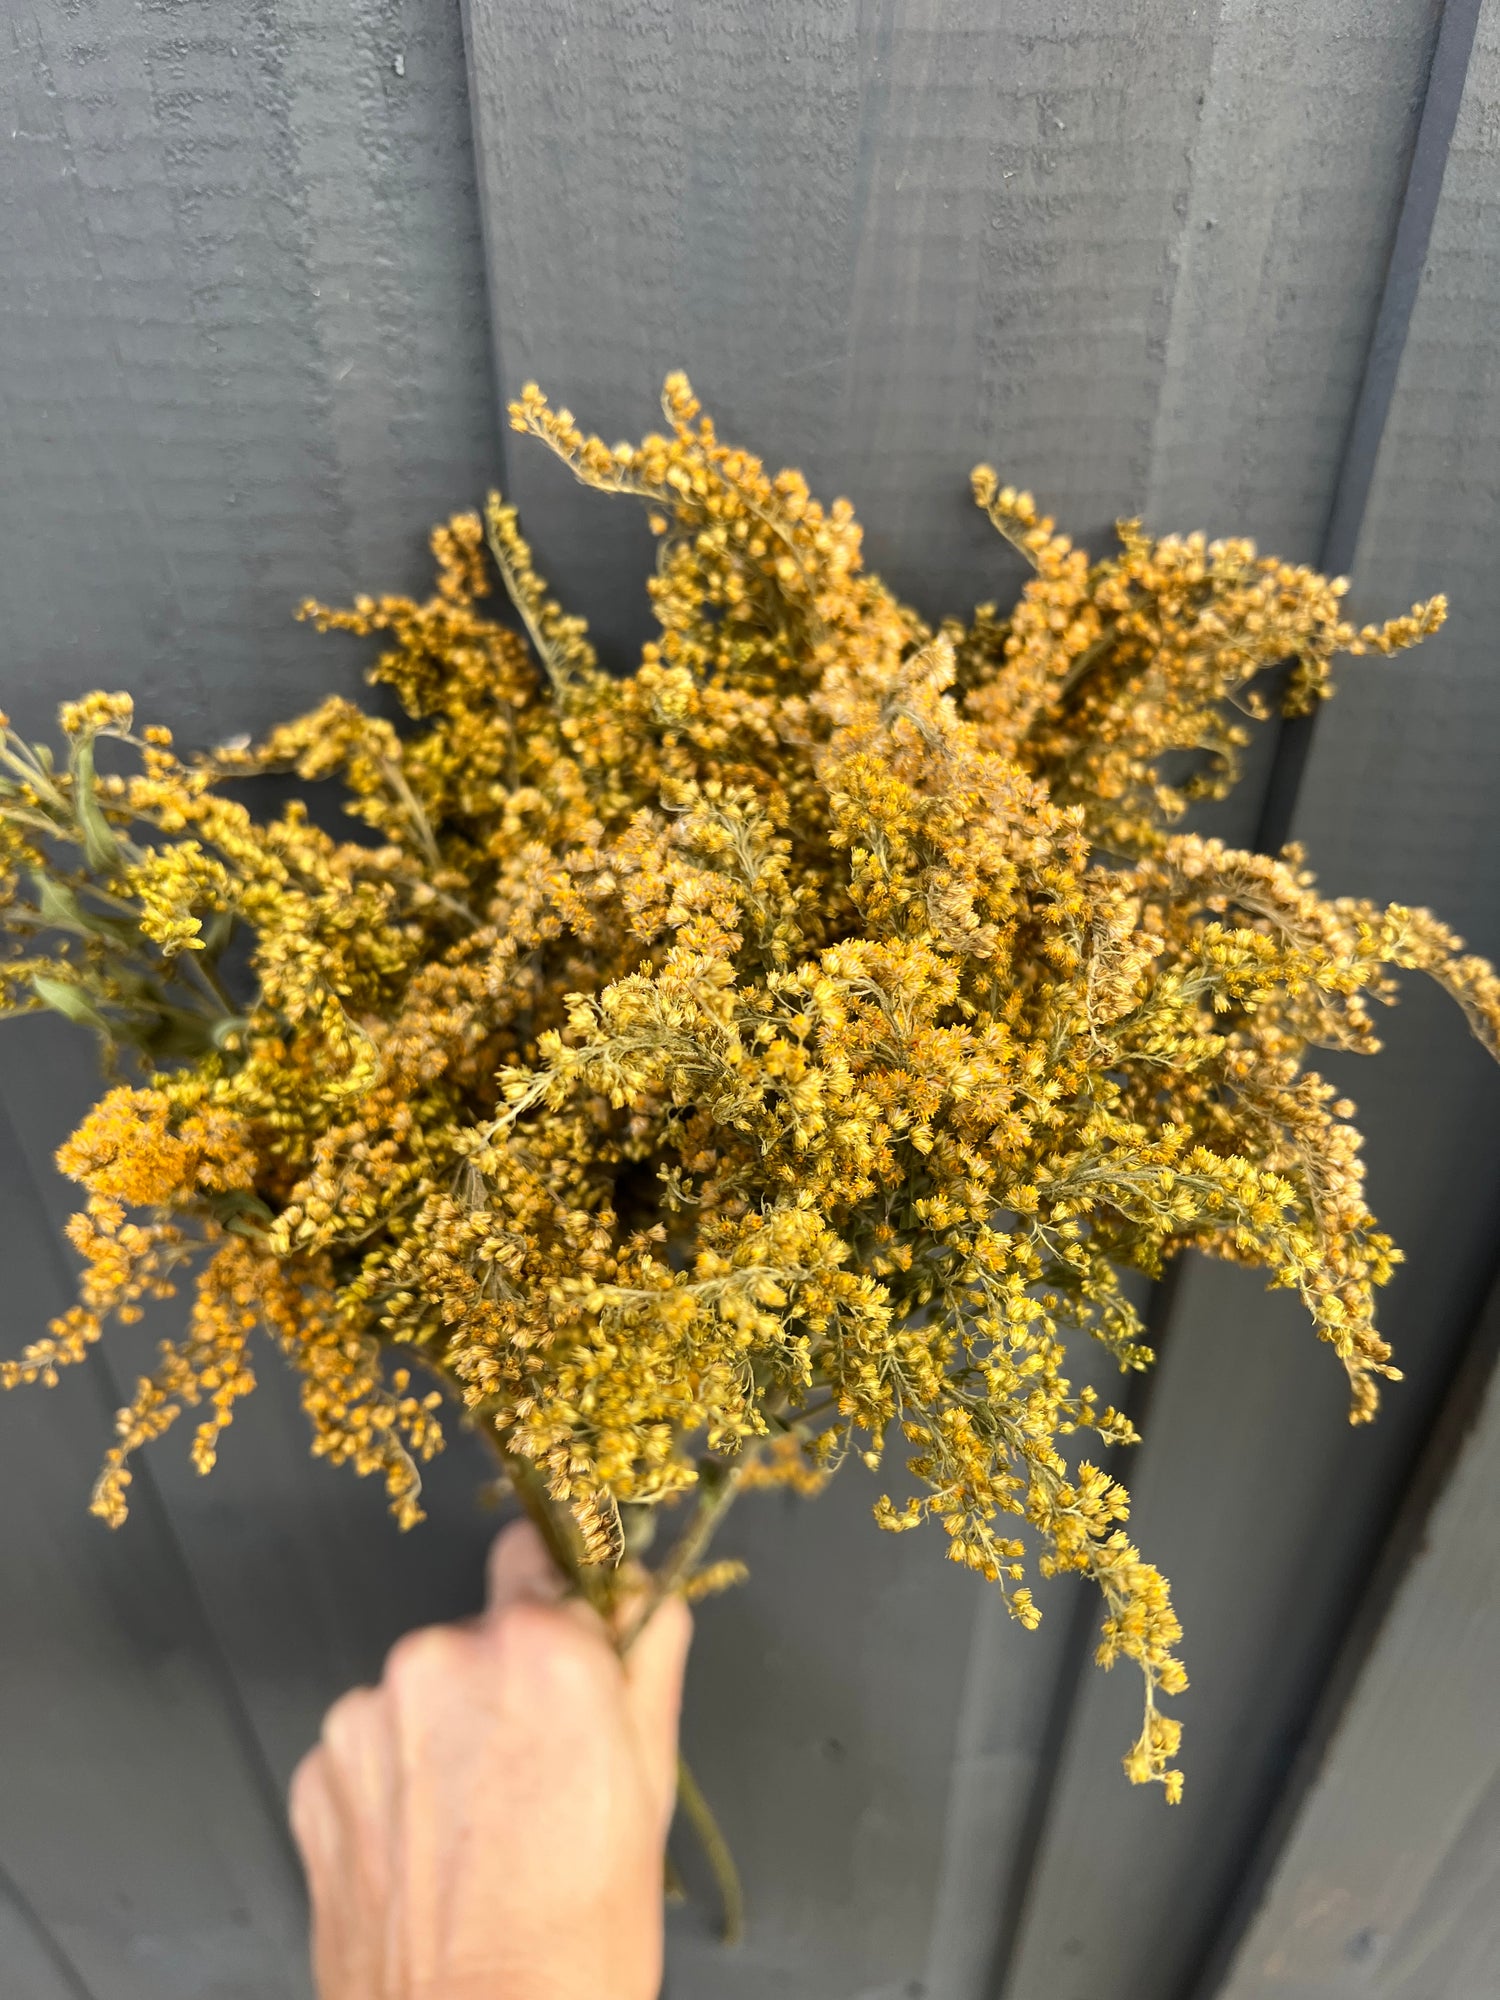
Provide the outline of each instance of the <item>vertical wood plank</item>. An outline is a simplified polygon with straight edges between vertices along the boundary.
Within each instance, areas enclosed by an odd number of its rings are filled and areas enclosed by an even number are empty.
[[[0,1965],[5,1969],[8,1992],[17,2000],[94,2000],[78,1974],[49,1933],[23,1901],[13,1883],[0,1880]]]
[[[1252,530],[1298,557],[1316,553],[1373,319],[1414,121],[1435,0],[1401,0],[1374,22],[1356,0],[1330,0],[1314,17],[1249,2],[1188,10],[1157,0],[1066,13],[1044,0],[997,9],[979,0],[817,0],[815,5],[541,4],[521,10],[470,0],[466,10],[499,376],[505,395],[534,375],[614,436],[651,422],[662,374],[685,365],[726,431],[857,502],[874,566],[926,610],[952,610],[1016,582],[967,497],[967,468],[982,453],[1040,493],[1061,518],[1093,533],[1146,506],[1157,524]],[[639,575],[649,540],[617,505],[575,495],[563,474],[517,447],[508,483],[567,593],[625,660],[646,628]]]
[[[1220,8],[1212,64],[1193,152],[1192,179],[1164,357],[1164,387],[1153,429],[1145,512],[1255,537],[1309,560],[1322,551],[1337,483],[1344,473],[1349,419],[1368,366],[1421,112],[1442,0],[1375,10],[1344,0],[1309,9],[1278,0],[1229,0]]]
[[[1018,579],[967,503],[967,467],[987,455],[1089,534],[1145,506],[1155,525],[1253,531],[1297,557],[1317,553],[1374,322],[1433,33],[1434,0],[1370,11],[1348,0],[1302,10],[1243,1],[1192,10],[1145,0],[1079,12],[1032,0],[1000,10],[976,0],[817,0],[815,5],[539,4],[523,9],[469,0],[465,10],[500,392],[533,376],[611,437],[651,423],[660,375],[684,364],[725,431],[858,505],[874,565],[928,611],[1011,592]],[[791,1875],[765,1863],[777,1902],[761,1914],[744,1974],[677,1962],[681,1994],[759,1973],[780,1991],[972,1994],[985,1988],[1067,1635],[1069,1596],[1044,1591],[1045,1635],[1029,1641],[954,1603],[931,1548],[847,1544],[829,1501],[799,1530],[834,1563],[865,1565],[878,1597],[892,1561],[910,1562],[931,1645],[922,1667],[885,1616],[869,1637],[911,1702],[879,1783],[904,1765],[912,1883],[842,1871],[862,1804],[849,1793],[843,1831]],[[546,572],[624,666],[645,631],[646,533],[621,505],[581,493],[533,448],[515,446],[506,477]],[[698,1671],[703,1766],[728,1787],[749,1757],[796,1827],[810,1814],[808,1757],[775,1740],[800,1699],[781,1648],[805,1643],[772,1578],[765,1609],[779,1643],[755,1673]],[[858,1708],[870,1679],[822,1634]],[[1260,811],[1253,785],[1222,826],[1247,837]],[[1123,1727],[1098,1754],[1102,1784],[1116,1788]],[[823,1910],[815,1962],[799,1958],[813,1906]],[[956,1769],[987,1760],[1004,1801]],[[883,1975],[867,1951],[871,1937],[887,1939]]]
[[[5,355],[0,421],[9,475],[0,494],[1,589],[16,719],[40,722],[57,698],[110,674],[194,744],[265,725],[338,676],[337,654],[290,620],[301,597],[424,581],[426,525],[479,494],[492,476],[494,421],[460,32],[454,8],[415,0],[356,0],[332,11],[309,0],[189,0],[165,9],[116,0],[79,0],[79,5],[13,12],[4,25],[9,166],[0,184],[0,256],[11,279],[0,296],[0,347]]]
[[[692,1874],[694,1856],[684,1843],[683,1864],[704,1897],[673,1920],[666,2000],[760,2000],[766,1993],[891,1997],[943,1989],[928,1985],[933,1912],[944,1892],[947,1818],[960,1758],[978,1751],[1002,1810],[1025,1795],[1035,1773],[1037,1744],[1029,1720],[1044,1709],[1064,1627],[1057,1620],[1028,1647],[987,1619],[987,1637],[1011,1652],[1002,1680],[1011,1708],[997,1711],[988,1698],[998,1663],[981,1653],[977,1688],[968,1649],[971,1622],[988,1609],[969,1581],[929,1545],[915,1562],[902,1542],[877,1534],[868,1511],[879,1486],[856,1465],[813,1504],[754,1494],[743,1502],[724,1537],[725,1550],[750,1562],[750,1584],[700,1611],[688,1686],[684,1741],[744,1870],[749,1916],[748,1944],[728,1954],[706,1927],[713,1893]],[[995,1854],[1006,1830],[974,1814],[977,1902],[951,1901],[955,1951],[967,1935],[987,1938]],[[969,1681],[967,1726],[954,1727]]]
[[[1262,1904],[1235,1958],[1223,2000],[1327,2000],[1356,1993],[1386,2000],[1466,2000],[1491,1986],[1500,1940],[1500,1737],[1495,1730],[1494,1671],[1500,1652],[1500,1543],[1493,1530],[1500,1497],[1500,1382],[1490,1369],[1462,1382],[1462,1405],[1451,1412],[1459,1450],[1430,1514],[1410,1525],[1410,1565],[1370,1649]],[[1491,1365],[1500,1334],[1500,1300],[1492,1298],[1478,1345]]]
[[[57,699],[96,684],[132,687],[143,715],[172,723],[186,747],[266,724],[357,678],[362,653],[321,642],[290,617],[302,595],[427,583],[426,526],[479,496],[494,475],[494,408],[461,29],[455,4],[362,0],[331,10],[308,0],[192,0],[167,8],[81,0],[6,20],[6,172],[0,178],[0,427],[9,475],[0,491],[0,602],[8,644],[4,704],[22,726],[48,729]],[[471,1606],[490,1524],[475,1507],[476,1463],[461,1452],[436,1476],[436,1521],[425,1537],[397,1537],[378,1493],[308,1460],[305,1427],[271,1364],[213,1483],[196,1482],[170,1440],[137,1491],[153,1498],[118,1541],[86,1517],[86,1496],[119,1392],[159,1329],[146,1329],[68,1389],[9,1399],[3,1483],[13,1588],[5,1658],[16,1689],[0,1721],[17,1882],[103,1999],[212,1993],[239,2000],[306,1991],[300,1886],[283,1829],[280,1792],[321,1711],[345,1684],[370,1676],[397,1631]],[[5,1170],[19,1189],[8,1250],[5,1351],[15,1351],[63,1301],[56,1224],[72,1204],[49,1156],[95,1087],[88,1045],[39,1020],[0,1033],[0,1091],[18,1127]]]
[[[1329,1059],[1319,1064],[1360,1104],[1374,1207],[1409,1255],[1385,1297],[1381,1316],[1408,1379],[1391,1389],[1373,1431],[1340,1430],[1338,1371],[1285,1300],[1259,1295],[1246,1275],[1197,1264],[1183,1286],[1137,1478],[1136,1530],[1174,1579],[1194,1686],[1183,1702],[1188,1798],[1170,1815],[1099,1784],[1099,1761],[1124,1720],[1122,1694],[1105,1683],[1086,1690],[1067,1746],[1008,1996],[1057,2000],[1211,1991],[1219,1930],[1275,1800],[1493,1270],[1494,1189],[1500,1182],[1500,1079],[1450,1007],[1428,987],[1410,981],[1376,1062]],[[1353,600],[1376,619],[1439,587],[1452,593],[1454,617],[1418,662],[1346,665],[1340,695],[1319,723],[1292,827],[1328,890],[1433,905],[1490,956],[1500,949],[1500,888],[1493,865],[1500,823],[1491,776],[1500,745],[1500,700],[1491,666],[1497,599],[1488,543],[1496,472],[1494,136],[1500,20],[1485,7],[1358,551]],[[1213,1434],[1202,1430],[1206,1408],[1223,1413]],[[1078,1882],[1090,1883],[1089,1910],[1079,1909]]]

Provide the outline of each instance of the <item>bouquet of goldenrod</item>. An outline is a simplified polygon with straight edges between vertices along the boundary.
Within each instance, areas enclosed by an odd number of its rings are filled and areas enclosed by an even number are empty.
[[[1074,1441],[1132,1442],[1130,1421],[1072,1374],[1091,1351],[1130,1371],[1151,1361],[1123,1273],[1155,1275],[1186,1247],[1257,1266],[1297,1293],[1348,1372],[1358,1422],[1393,1369],[1371,1306],[1398,1253],[1366,1209],[1352,1107],[1304,1063],[1310,1047],[1374,1050],[1372,1004],[1392,998],[1392,968],[1421,967],[1447,986],[1492,1048],[1500,1038],[1500,982],[1427,912],[1318,897],[1298,851],[1272,858],[1171,829],[1191,803],[1229,789],[1250,718],[1318,703],[1335,653],[1392,653],[1437,628],[1440,598],[1377,630],[1345,622],[1341,585],[1230,540],[1155,538],[1123,522],[1119,551],[1096,563],[982,467],[974,496],[1034,572],[1014,608],[930,627],[863,568],[853,511],[720,441],[680,375],[666,384],[666,434],[610,448],[528,386],[510,415],[593,486],[643,501],[661,548],[649,589],[660,632],[628,679],[601,672],[583,626],[549,598],[510,508],[498,501],[435,532],[436,594],[303,608],[317,626],[382,639],[371,678],[395,689],[406,727],[336,697],[251,744],[186,760],[117,693],[62,708],[63,754],[4,733],[0,839],[9,1009],[55,1008],[98,1035],[114,1082],[59,1155],[87,1197],[69,1232],[84,1265],[79,1305],[4,1370],[7,1382],[51,1380],[117,1320],[190,1285],[188,1325],[121,1416],[93,1501],[110,1523],[125,1515],[132,1453],[193,1406],[200,1471],[253,1379],[249,1341],[263,1327],[299,1375],[315,1451],[383,1477],[402,1523],[420,1519],[420,1463],[442,1447],[444,1412],[479,1429],[581,1589],[606,1606],[620,1589],[701,1592],[729,1579],[706,1546],[738,1488],[780,1482],[813,1492],[853,1449],[874,1467],[895,1448],[907,1476],[874,1509],[897,1532],[931,1519],[1027,1626],[1039,1617],[1024,1573],[1087,1572],[1104,1595],[1101,1663],[1128,1656],[1145,1676],[1144,1723],[1125,1770],[1178,1796],[1178,1725],[1158,1705],[1186,1685],[1166,1582],[1126,1538],[1127,1495]],[[334,839],[296,802],[258,821],[233,783],[272,770],[341,781],[358,834]],[[641,1559],[660,1516],[674,1528],[653,1571]],[[489,613],[495,575],[522,629]]]

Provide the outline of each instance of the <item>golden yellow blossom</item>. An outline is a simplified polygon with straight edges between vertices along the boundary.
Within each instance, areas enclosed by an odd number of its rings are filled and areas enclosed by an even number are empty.
[[[627,679],[603,673],[582,625],[552,601],[507,505],[438,530],[435,595],[304,607],[314,624],[380,640],[372,672],[406,710],[404,728],[333,698],[254,745],[187,763],[116,694],[66,705],[62,757],[0,739],[0,867],[8,928],[7,1005],[60,1008],[135,1072],[104,1096],[60,1156],[87,1196],[71,1235],[86,1263],[79,1306],[5,1369],[5,1381],[51,1379],[119,1318],[191,1281],[189,1324],[123,1414],[94,1502],[111,1522],[124,1515],[130,1452],[195,1407],[200,1470],[255,1376],[249,1342],[259,1326],[299,1374],[315,1451],[384,1479],[400,1519],[414,1521],[445,1398],[482,1430],[589,1590],[607,1597],[658,1510],[692,1494],[687,1528],[652,1587],[711,1591],[737,1572],[701,1562],[711,1529],[740,1485],[817,1491],[849,1455],[899,1463],[875,1517],[893,1532],[936,1521],[952,1558],[995,1583],[1023,1626],[1039,1618],[1027,1574],[1086,1573],[1105,1600],[1099,1659],[1142,1671],[1146,1711],[1125,1770],[1178,1796],[1178,1724],[1159,1705],[1186,1686],[1167,1584],[1128,1539],[1126,1490],[1074,1444],[1129,1445],[1135,1430],[1086,1378],[1152,1360],[1123,1280],[1191,1248],[1253,1266],[1297,1294],[1349,1373],[1356,1420],[1394,1371],[1372,1305],[1398,1254],[1367,1210],[1352,1110],[1306,1063],[1319,1046],[1369,1052],[1397,968],[1423,969],[1448,987],[1491,1048],[1500,1045],[1500,982],[1427,912],[1319,898],[1301,855],[1238,853],[1177,825],[1191,800],[1220,795],[1282,664],[1281,702],[1302,709],[1327,695],[1332,658],[1410,646],[1441,622],[1441,599],[1377,631],[1345,620],[1342,586],[1234,541],[1153,537],[1123,522],[1118,552],[1095,563],[984,467],[974,494],[1034,570],[1015,608],[930,627],[865,570],[853,511],[722,442],[677,375],[662,434],[612,448],[528,386],[511,415],[591,485],[644,502],[660,551],[648,589],[660,631]],[[361,837],[339,841],[294,803],[261,820],[223,785],[274,770],[341,782]],[[524,630],[491,612],[492,561]],[[96,771],[101,734],[134,761]]]

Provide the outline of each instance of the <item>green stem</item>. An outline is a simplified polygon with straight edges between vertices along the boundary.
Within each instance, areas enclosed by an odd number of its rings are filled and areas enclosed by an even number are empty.
[[[686,1760],[679,1754],[677,1770],[677,1798],[683,1814],[697,1837],[711,1868],[719,1896],[722,1916],[721,1935],[726,1946],[742,1942],[744,1931],[744,1902],[741,1881],[729,1846]]]
[[[621,1653],[628,1651],[660,1604],[683,1586],[703,1554],[737,1494],[741,1482],[758,1453],[755,1444],[745,1444],[737,1458],[729,1464],[707,1458],[699,1462],[699,1498],[686,1529],[654,1573],[640,1607],[620,1639]]]
[[[237,1013],[227,992],[211,966],[205,964],[197,953],[185,951],[178,956],[201,986],[210,1000],[221,1008],[224,1014],[232,1018]]]

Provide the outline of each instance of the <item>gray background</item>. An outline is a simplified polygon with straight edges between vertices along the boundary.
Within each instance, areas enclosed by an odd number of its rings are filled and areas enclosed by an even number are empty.
[[[610,437],[640,432],[666,369],[685,364],[727,433],[857,502],[874,564],[925,610],[963,609],[1017,581],[965,491],[980,455],[1092,538],[1118,514],[1230,533],[1354,573],[1357,611],[1378,618],[1442,587],[1455,616],[1415,661],[1351,662],[1317,730],[1270,731],[1220,828],[1241,841],[1303,840],[1328,889],[1434,904],[1482,950],[1500,956],[1500,694],[1492,637],[1500,611],[1500,0],[468,0],[120,0],[42,0],[6,25],[0,211],[0,586],[6,708],[39,729],[64,694],[124,685],[190,744],[260,725],[358,680],[359,652],[290,622],[296,600],[425,581],[425,527],[499,481],[520,505],[545,569],[622,662],[645,630],[645,529],[504,431],[498,408],[532,374]],[[1353,1066],[1376,1207],[1408,1251],[1383,1315],[1407,1373],[1373,1430],[1348,1430],[1341,1371],[1292,1306],[1242,1273],[1195,1263],[1154,1301],[1163,1354],[1131,1465],[1137,1535],[1171,1576],[1188,1631],[1187,1800],[1173,1812],[1119,1776],[1136,1690],[1091,1669],[1093,1606],[1055,1584],[1029,1637],[924,1537],[880,1537],[858,1472],[816,1506],[750,1501],[729,1536],[755,1579],[701,1615],[687,1738],[747,1874],[751,1943],[725,1959],[691,1909],[674,1921],[672,2000],[1145,2000],[1489,1997],[1500,1873],[1500,1736],[1495,1709],[1500,1413],[1481,1409],[1493,1343],[1500,1081],[1439,997],[1410,991],[1379,1062]],[[432,1524],[398,1537],[377,1494],[307,1458],[295,1405],[272,1364],[205,1484],[172,1438],[141,1469],[131,1523],[113,1539],[84,1513],[112,1408],[150,1351],[150,1327],[63,1382],[0,1405],[0,1990],[18,2000],[265,2000],[306,1993],[302,1901],[279,1800],[324,1706],[409,1625],[469,1608],[491,1523],[472,1498],[480,1467],[458,1448],[432,1481]],[[49,1157],[92,1091],[90,1051],[56,1023],[23,1021],[0,1039],[0,1327],[13,1352],[71,1295],[57,1225],[71,1205]]]

